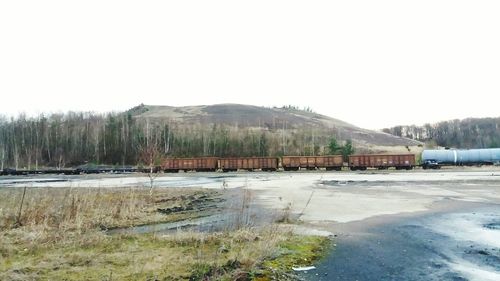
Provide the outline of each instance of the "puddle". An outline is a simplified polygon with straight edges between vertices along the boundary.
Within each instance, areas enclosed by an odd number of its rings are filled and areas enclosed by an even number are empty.
[[[156,233],[165,234],[174,233],[180,230],[186,231],[190,230],[198,232],[216,232],[230,230],[243,226],[254,226],[257,224],[253,223],[253,219],[250,215],[242,214],[238,212],[232,213],[223,213],[190,219],[173,222],[163,223],[158,223],[131,227],[115,228],[107,230],[106,233],[110,235],[127,234],[137,234]]]
[[[173,222],[153,224],[139,226],[129,227],[110,229],[106,233],[110,235],[125,234],[135,234],[158,233],[170,233],[175,232],[179,230],[196,230],[202,232],[211,232],[224,229],[226,225],[228,215],[224,215],[218,214],[216,215],[208,216],[204,217]]]
[[[489,223],[484,225],[484,227],[489,229],[496,230],[500,230],[500,222],[492,222],[494,223]],[[500,240],[500,237],[499,238]]]
[[[329,180],[327,181],[320,181],[320,184],[331,186],[343,186],[353,184],[367,183],[367,181],[366,180],[362,181],[346,180]]]
[[[67,182],[70,180],[64,179],[19,179],[15,180],[4,180],[0,181],[0,186],[7,186],[19,184],[29,184],[34,183],[38,184],[43,183],[54,183]]]

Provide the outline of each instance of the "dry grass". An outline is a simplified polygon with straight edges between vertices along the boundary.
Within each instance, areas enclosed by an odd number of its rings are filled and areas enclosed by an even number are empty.
[[[0,229],[7,229],[15,227],[17,223],[23,226],[43,226],[60,230],[83,231],[97,227],[106,228],[144,224],[182,219],[185,213],[179,212],[167,216],[157,211],[161,208],[180,207],[198,199],[218,196],[215,191],[198,189],[185,189],[177,188],[159,189],[151,196],[148,188],[138,188],[133,187],[129,188],[32,188],[27,190],[19,222],[17,220],[22,194],[22,188],[0,189]]]
[[[0,189],[0,280],[253,280],[277,280],[288,274],[276,275],[276,270],[266,267],[280,265],[279,257],[290,252],[282,250],[284,244],[301,244],[302,239],[282,227],[275,225],[257,229],[243,226],[235,230],[216,233],[179,232],[168,235],[153,234],[119,235],[109,235],[101,230],[106,228],[177,220],[203,214],[197,207],[177,213],[165,214],[158,212],[158,208],[168,208],[199,204],[218,196],[217,192],[197,189],[157,189],[153,197],[149,197],[149,189],[129,188],[102,189],[68,188],[53,189],[48,188],[28,189],[19,225],[15,225],[22,189]],[[250,197],[245,194],[241,210],[241,224],[245,226],[249,219],[245,210]],[[270,259],[275,262],[268,264],[263,261]],[[269,273],[273,273],[274,279],[270,279]]]
[[[21,228],[1,233],[2,245],[0,267],[0,280],[251,280],[253,276],[259,275],[260,266],[267,257],[276,257],[280,252],[278,245],[292,238],[291,233],[273,228],[263,230],[247,229],[221,233],[197,233],[189,232],[163,236],[151,234],[138,235],[109,236],[96,231],[74,236],[68,235],[54,236],[48,241],[36,240],[37,232],[33,229],[28,232]]]

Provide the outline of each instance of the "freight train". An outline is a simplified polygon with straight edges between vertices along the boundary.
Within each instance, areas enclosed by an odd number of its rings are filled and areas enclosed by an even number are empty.
[[[276,171],[281,169],[285,171],[312,170],[340,170],[347,168],[353,171],[360,170],[367,170],[368,168],[383,169],[393,168],[397,170],[405,169],[410,170],[417,166],[421,166],[425,169],[433,168],[437,169],[444,165],[500,165],[500,148],[493,149],[447,150],[423,150],[421,160],[421,165],[416,164],[416,154],[368,154],[350,155],[346,162],[341,155],[313,156],[253,157],[202,157],[180,158],[164,158],[159,166],[154,168],[154,172],[163,171],[169,173],[184,171],[210,172],[221,171],[225,172],[242,170],[251,171],[257,170],[266,171]],[[101,166],[92,168],[82,167],[74,169],[50,170],[22,170],[8,169],[0,170],[0,175],[56,174],[64,174],[68,175],[98,173],[123,173],[136,172],[149,173],[151,169],[127,167],[116,168]]]
[[[368,168],[385,169],[393,168],[397,170],[410,170],[417,166],[421,166],[425,169],[433,168],[437,169],[445,165],[457,165],[461,166],[470,165],[500,165],[500,148],[492,149],[450,150],[423,150],[421,157],[421,165],[416,165],[416,154],[369,154],[349,155],[346,163],[341,155],[315,156],[293,156],[271,157],[249,157],[227,158],[204,157],[198,158],[166,158],[158,169],[167,172],[178,172],[179,170],[190,171],[214,171],[221,170],[225,172],[230,171],[244,170],[251,171],[255,170],[270,171],[275,171],[281,169],[286,171],[309,170],[317,170],[322,169],[339,171],[345,167],[353,171],[360,170],[367,170]]]
[[[293,156],[271,157],[244,157],[222,158],[210,157],[188,158],[165,158],[158,169],[166,172],[193,171],[215,171],[220,170],[224,172],[243,170],[250,171],[258,170],[267,171],[275,171],[281,168],[286,171],[295,171],[303,169],[308,170],[318,170],[320,169],[340,171],[343,167],[347,167],[352,170],[365,170],[369,168],[386,169],[390,168],[411,170],[416,166],[415,154],[367,154],[365,155],[352,155],[348,157],[348,162],[344,163],[343,155],[313,156]]]

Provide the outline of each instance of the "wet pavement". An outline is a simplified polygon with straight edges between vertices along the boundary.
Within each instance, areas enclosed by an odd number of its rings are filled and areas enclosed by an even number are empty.
[[[489,205],[448,212],[405,218],[388,223],[365,228],[360,227],[356,230],[347,232],[340,235],[335,239],[336,246],[324,260],[316,265],[317,268],[301,275],[306,280],[449,280],[457,281],[462,280],[500,280],[500,211],[500,205]]]

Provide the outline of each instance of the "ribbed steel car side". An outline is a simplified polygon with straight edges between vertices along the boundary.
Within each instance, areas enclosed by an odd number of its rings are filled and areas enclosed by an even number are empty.
[[[161,169],[166,172],[178,172],[179,170],[188,171],[217,171],[218,157],[199,157],[197,158],[165,158],[162,163]]]
[[[282,156],[282,166],[285,171],[290,171],[302,169],[309,169],[311,170],[324,168],[328,170],[340,170],[343,166],[343,159],[342,155],[329,155],[325,156]]]
[[[218,163],[219,168],[224,171],[231,171],[244,170],[251,171],[255,170],[270,171],[276,171],[278,168],[278,157],[234,157],[232,158],[219,158]]]
[[[416,163],[414,154],[364,154],[362,155],[350,155],[348,163],[351,170],[365,170],[368,168],[372,168],[385,169],[393,167],[397,169],[412,169]]]

